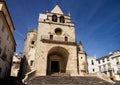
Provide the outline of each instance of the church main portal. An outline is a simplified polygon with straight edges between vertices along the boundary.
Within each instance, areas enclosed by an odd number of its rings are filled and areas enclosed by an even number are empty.
[[[49,51],[47,61],[47,73],[48,75],[56,73],[66,73],[67,64],[68,58],[68,54],[67,50],[61,47],[54,47]]]

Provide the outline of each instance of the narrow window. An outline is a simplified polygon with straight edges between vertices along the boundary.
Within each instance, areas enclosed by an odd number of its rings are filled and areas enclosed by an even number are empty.
[[[93,68],[93,73],[95,71]]]
[[[119,62],[116,62],[116,65],[119,65]]]
[[[100,64],[100,60],[98,60],[99,65]]]
[[[55,15],[52,16],[52,21],[55,22],[57,22],[57,16]]]
[[[68,41],[68,37],[65,37],[65,41]]]
[[[32,43],[34,46],[35,41],[31,41],[31,45]]]
[[[53,40],[53,35],[50,35],[50,39]]]
[[[33,62],[35,61],[31,60],[30,65],[33,66]]]
[[[93,59],[91,62],[92,62],[92,65],[94,65]]]
[[[64,16],[60,16],[60,23],[64,23],[65,21]]]
[[[104,59],[101,61],[105,62]]]

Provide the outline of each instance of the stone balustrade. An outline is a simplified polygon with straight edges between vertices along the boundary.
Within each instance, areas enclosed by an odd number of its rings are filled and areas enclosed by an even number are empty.
[[[65,37],[57,36],[53,36],[53,38],[51,39],[49,35],[43,35],[42,34],[41,39],[53,40],[61,41],[65,41],[65,39]],[[67,39],[66,41],[70,42],[74,42],[75,40],[71,38],[68,37],[68,41]]]
[[[51,35],[53,36],[47,35],[42,35],[41,38],[41,40],[47,40],[51,41],[64,42],[75,42],[75,39],[68,37],[59,36],[55,36]]]

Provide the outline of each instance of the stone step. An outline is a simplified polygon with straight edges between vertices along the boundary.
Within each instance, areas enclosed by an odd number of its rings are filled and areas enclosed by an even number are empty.
[[[54,73],[49,76],[69,76],[69,74],[65,73]]]
[[[91,76],[82,77],[78,77],[64,76],[43,76],[41,77],[37,77],[30,81],[29,80],[27,85],[69,85],[67,84],[73,85],[77,84],[82,85],[114,85],[110,83],[99,78]],[[120,85],[118,84],[113,84],[116,85]]]

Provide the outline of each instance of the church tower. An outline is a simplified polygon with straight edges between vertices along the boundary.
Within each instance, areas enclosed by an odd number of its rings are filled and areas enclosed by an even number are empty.
[[[69,15],[64,15],[62,11],[58,5],[56,5],[50,13],[47,9],[46,14],[41,14],[39,15],[38,26],[37,46],[36,49],[36,59],[35,64],[36,62],[37,75],[47,75],[55,73],[65,73],[71,75],[78,75],[77,64],[77,54],[75,38],[75,32],[74,25],[71,21],[71,19]]]
[[[58,5],[57,5],[49,12],[47,9],[45,14],[40,14],[39,16],[38,23],[38,27],[37,32],[32,32],[29,33],[27,38],[25,42],[27,43],[32,42],[34,41],[34,45],[32,44],[33,47],[31,49],[33,50],[29,51],[27,50],[30,45],[25,46],[24,51],[26,57],[29,56],[28,61],[30,61],[31,68],[35,69],[36,71],[36,76],[40,76],[53,75],[57,74],[61,75],[78,76],[83,75],[87,73],[87,69],[86,56],[87,56],[84,50],[83,49],[82,44],[78,45],[77,45],[75,37],[75,30],[74,23],[71,22],[71,19],[70,14],[66,15],[64,14]],[[34,35],[37,37],[33,40],[33,39],[30,35]],[[35,33],[37,34],[35,35],[34,33]],[[31,57],[33,58],[30,58]]]

